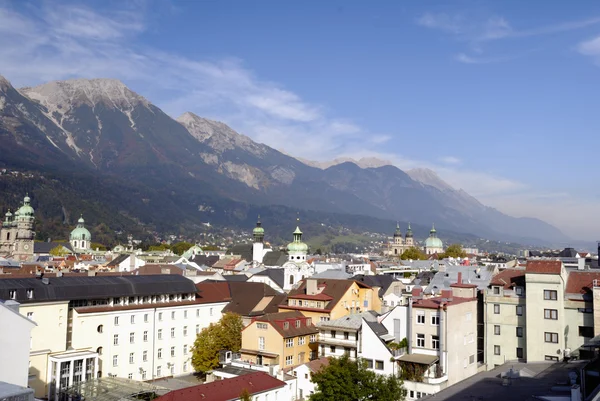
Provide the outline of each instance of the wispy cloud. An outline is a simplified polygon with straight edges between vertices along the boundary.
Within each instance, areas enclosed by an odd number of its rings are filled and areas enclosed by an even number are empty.
[[[442,158],[439,160],[443,163],[453,165],[457,165],[462,163],[461,159],[458,158],[453,156],[447,156]]]
[[[588,56],[592,58],[596,64],[600,66],[600,36],[584,41],[580,43],[576,46],[576,50],[581,54],[585,56]]]

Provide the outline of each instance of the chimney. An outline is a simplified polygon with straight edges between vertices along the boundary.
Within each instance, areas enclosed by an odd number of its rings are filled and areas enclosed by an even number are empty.
[[[318,284],[317,279],[310,278],[306,280],[306,294],[309,295],[314,295],[318,294]]]
[[[458,272],[458,275],[457,284],[462,284],[462,272]]]

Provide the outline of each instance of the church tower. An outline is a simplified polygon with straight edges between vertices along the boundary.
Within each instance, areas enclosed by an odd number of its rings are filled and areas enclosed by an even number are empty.
[[[414,246],[413,232],[412,231],[410,223],[409,222],[405,237],[405,245],[407,249]]]
[[[306,261],[308,250],[308,245],[302,241],[302,234],[303,234],[298,225],[293,233],[293,242],[289,243],[287,247],[288,251],[288,260],[292,262],[302,262]],[[299,219],[296,220],[299,222]]]
[[[259,215],[257,221],[256,226],[253,230],[253,261],[259,263],[263,263],[264,253],[265,255],[264,248],[264,229],[261,225],[260,217]]]
[[[24,261],[32,259],[34,251],[33,249],[34,245],[34,240],[35,234],[33,230],[35,217],[34,216],[34,210],[30,204],[31,198],[26,195],[23,201],[23,205],[18,210],[15,215],[16,225],[16,235],[14,247],[13,256],[15,259]]]

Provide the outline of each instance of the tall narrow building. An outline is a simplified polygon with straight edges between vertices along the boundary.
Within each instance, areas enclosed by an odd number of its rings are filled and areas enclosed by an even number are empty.
[[[260,217],[259,215],[257,221],[256,226],[253,230],[253,261],[259,264],[262,264],[265,253],[264,248],[264,229],[261,224]]]

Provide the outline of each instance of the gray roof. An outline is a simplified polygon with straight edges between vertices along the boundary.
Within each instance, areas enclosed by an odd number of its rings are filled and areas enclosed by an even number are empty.
[[[108,266],[116,266],[125,261],[131,255],[127,254],[122,254],[117,257],[111,260],[107,265]]]
[[[278,250],[273,250],[266,253],[263,258],[263,264],[266,266],[283,266],[288,260],[288,256],[286,252]]]
[[[328,321],[322,321],[317,323],[316,326],[319,328],[330,327],[334,328],[347,329],[358,330],[362,326],[363,318],[368,322],[373,322],[377,323],[377,313],[374,311],[367,311],[356,314],[352,314],[336,319]]]
[[[20,268],[20,263],[17,261],[11,259],[7,259],[2,257],[0,257],[0,267],[9,268]]]
[[[462,272],[462,283],[476,284],[479,290],[485,290],[488,286],[494,274],[496,267],[492,266],[481,267],[475,266],[462,266],[450,265],[446,267],[445,272],[437,272],[425,288],[425,293],[430,293],[433,288],[437,293],[443,289],[450,289],[450,285],[456,283],[458,279],[458,273]]]
[[[347,273],[344,271],[337,269],[330,269],[323,271],[324,272],[314,274],[311,278],[330,279],[350,279],[352,278],[352,274]]]
[[[0,280],[0,299],[10,299],[10,291],[16,290],[16,301],[23,303],[96,299],[100,299],[112,297],[141,296],[147,296],[159,294],[173,294],[196,293],[196,287],[192,281],[180,275],[129,275],[131,276],[56,277],[48,279],[48,284],[43,283],[47,279],[35,278],[8,278]],[[27,290],[33,290],[33,298],[27,298]]]
[[[378,296],[382,298],[386,291],[388,290],[392,283],[396,282],[395,278],[390,275],[382,274],[378,275],[358,275],[354,276],[354,280],[360,281],[372,287],[380,287]]]
[[[69,242],[34,242],[34,253],[37,254],[46,254],[50,253],[51,250],[58,246],[62,246],[67,249],[71,252],[74,252],[73,248]]]
[[[370,321],[366,321],[367,325],[373,330],[376,335],[380,337],[384,335],[388,334],[388,330],[381,323]]]
[[[223,275],[223,279],[224,277],[225,281],[232,282],[245,282],[248,280],[248,276],[247,276],[244,274],[234,274],[232,275]]]
[[[269,268],[255,274],[257,276],[267,276],[281,288],[283,289],[284,285],[285,285],[284,280],[285,274],[284,269],[278,268]]]

